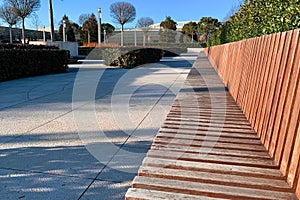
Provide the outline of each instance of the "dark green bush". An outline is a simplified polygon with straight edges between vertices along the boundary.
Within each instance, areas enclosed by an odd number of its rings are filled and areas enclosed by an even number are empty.
[[[264,35],[287,31],[300,28],[300,0],[253,0],[249,1],[245,1],[240,7],[240,9],[227,20],[214,35],[209,43],[210,46],[222,44],[241,40],[255,37],[259,37]]]
[[[108,48],[104,50],[103,49],[103,54],[105,62],[107,65],[116,66],[124,68],[133,68],[140,65],[148,63],[152,63],[157,62],[162,58],[162,54],[163,54],[161,49],[149,48],[134,49],[134,50],[128,52],[124,52],[124,48]]]
[[[163,52],[163,56],[168,57],[172,56],[171,57],[180,55],[181,53],[185,53],[187,52],[187,48],[185,47],[163,47],[165,46],[157,47],[141,47],[132,46],[128,47],[106,47],[86,48],[82,48],[81,52],[78,53],[81,55],[87,55],[86,58],[86,59],[91,60],[106,60],[108,57],[107,53],[111,51],[115,53],[116,49],[118,49],[118,52],[119,50],[121,54],[117,54],[119,55],[139,49],[161,49]]]
[[[81,55],[86,56],[90,54],[90,52],[96,47],[79,47],[78,50],[78,54]]]
[[[49,50],[60,49],[56,46],[40,45],[33,45],[25,44],[27,45],[21,44],[0,44],[0,49],[16,49],[31,50],[35,49],[36,50]]]
[[[50,74],[66,72],[68,68],[67,63],[68,63],[69,55],[68,51],[60,50],[49,50],[51,49],[46,50],[26,49],[0,49],[0,81],[3,81],[20,78],[34,76]]]

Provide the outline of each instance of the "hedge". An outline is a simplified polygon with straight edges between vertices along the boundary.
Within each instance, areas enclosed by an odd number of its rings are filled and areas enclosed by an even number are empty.
[[[42,75],[58,73],[66,72],[68,68],[67,64],[68,64],[69,55],[68,51],[62,50],[40,49],[42,50],[30,49],[0,49],[0,81],[12,80],[13,79],[28,77]]]
[[[36,50],[57,50],[60,48],[56,46],[44,45],[36,45],[24,44],[26,45],[22,44],[14,44],[2,43],[4,44],[0,44],[0,49],[16,49],[31,50],[35,49]]]
[[[223,24],[219,30],[215,32],[213,37],[209,42],[209,46],[217,45],[241,40],[255,37],[259,37],[264,35],[287,31],[300,28],[300,0],[255,0],[247,1],[245,0],[241,6],[238,12],[233,15]]]
[[[149,48],[135,49],[131,51],[127,52],[124,52],[124,49],[120,48],[108,48],[104,50],[103,51],[103,55],[105,62],[106,65],[122,67],[123,68],[133,68],[140,65],[148,63],[153,63],[157,62],[162,58],[163,52],[161,49]]]
[[[187,48],[185,47],[142,47],[130,46],[128,47],[108,47],[84,48],[79,48],[79,54],[82,55],[86,55],[86,59],[91,60],[104,60],[103,53],[105,51],[110,51],[110,49],[119,49],[122,53],[122,54],[133,51],[139,49],[161,49],[163,53],[163,56],[167,57],[171,57],[180,55],[181,53],[185,53],[187,52]]]

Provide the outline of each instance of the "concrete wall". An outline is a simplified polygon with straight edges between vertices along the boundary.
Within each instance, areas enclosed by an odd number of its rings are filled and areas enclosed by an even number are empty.
[[[52,45],[57,46],[61,49],[67,50],[70,51],[70,55],[73,57],[78,57],[78,43],[76,42],[64,42],[60,41],[50,42],[46,41],[48,42],[33,41],[30,41],[30,44],[39,45]]]

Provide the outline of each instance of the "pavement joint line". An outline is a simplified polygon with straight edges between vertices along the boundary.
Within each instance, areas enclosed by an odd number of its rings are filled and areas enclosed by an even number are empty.
[[[120,151],[120,149],[122,149],[127,142],[140,126],[144,121],[150,114],[157,105],[161,100],[167,93],[167,92],[171,90],[170,89],[175,83],[176,82],[177,82],[179,78],[179,77],[184,73],[182,72],[186,70],[182,70],[182,71],[173,82],[160,97],[155,103],[152,107],[147,113],[136,127],[132,132],[127,138],[124,142],[120,147],[119,150],[115,153],[113,157]]]
[[[12,108],[21,104],[22,104],[33,101],[41,99],[52,95],[57,94],[66,90],[64,89],[71,83],[73,82],[71,80],[70,82],[64,85],[63,89],[60,90],[46,95],[34,98],[30,98],[29,95],[29,94],[33,89],[38,87],[42,85],[42,82],[41,85],[34,87],[28,91],[26,93],[26,100],[25,100],[21,102],[15,103],[15,104],[0,108],[0,111],[5,111],[7,109]]]
[[[180,76],[184,73],[185,69],[184,68],[181,72],[173,82],[165,91],[155,103],[152,107],[143,118],[136,127],[127,138],[120,147],[112,156],[111,158],[106,164],[103,168],[96,176],[94,179],[88,186],[84,191],[79,197],[78,200],[80,200],[92,185],[94,182],[98,180],[98,178],[102,172],[109,164],[115,157],[125,145],[130,138],[136,131],[142,123],[149,115],[152,111],[166,94],[175,83],[176,82],[177,82]]]
[[[57,91],[41,97],[34,98],[30,98],[30,92],[36,88],[37,88],[43,85],[45,83],[41,83],[41,85],[34,87],[30,90],[27,92],[27,99],[28,101],[32,101],[37,100],[37,99],[46,97],[52,95],[57,94],[61,92],[65,91],[66,87],[71,83],[74,81],[69,81],[68,83],[64,84],[62,84],[62,89]]]

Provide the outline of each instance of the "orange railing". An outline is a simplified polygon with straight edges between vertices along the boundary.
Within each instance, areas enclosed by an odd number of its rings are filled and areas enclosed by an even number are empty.
[[[298,196],[300,196],[300,124],[299,126],[300,117],[300,29],[292,31],[274,34],[213,47],[205,49],[206,53],[235,100],[242,109],[244,113],[259,136],[262,142],[279,167],[282,173],[286,178],[289,185],[294,189]]]

